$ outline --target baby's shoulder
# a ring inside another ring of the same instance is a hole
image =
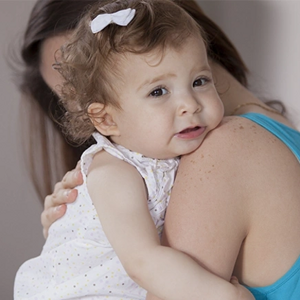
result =
[[[91,164],[89,169],[89,173],[90,173],[95,170],[102,171],[102,172],[107,174],[107,172],[115,172],[124,174],[129,173],[135,173],[137,172],[136,168],[127,162],[105,151],[100,151],[94,155],[93,160]]]
[[[116,157],[105,151],[101,151],[96,154],[95,155],[88,171],[88,181],[93,182],[98,185],[99,181],[106,182],[111,182],[110,186],[128,182],[130,180],[134,182],[139,183],[142,177],[136,168],[130,164],[121,159]]]

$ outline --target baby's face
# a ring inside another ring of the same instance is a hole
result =
[[[119,103],[122,109],[112,109],[113,119],[119,130],[119,134],[111,137],[113,141],[129,149],[149,157],[164,159],[174,157],[192,152],[199,147],[207,133],[218,125],[223,116],[223,106],[214,85],[210,68],[208,64],[204,42],[198,38],[191,37],[185,43],[183,47],[178,50],[167,48],[163,57],[157,52],[140,55],[127,53],[118,63],[121,76],[114,81],[115,86],[119,99]]]
[[[195,38],[189,38],[180,50],[167,49],[163,57],[157,52],[141,55],[127,53],[119,62],[118,66],[121,76],[115,79],[114,84],[119,97],[119,101],[122,110],[111,107],[114,120],[118,127],[119,132],[118,136],[111,136],[112,140],[127,148],[153,158],[168,158],[190,153],[199,147],[207,133],[218,125],[223,115],[223,106],[213,84],[211,71],[207,61],[206,51],[203,41]],[[40,70],[45,81],[54,92],[59,94],[59,88],[62,84],[63,80],[60,74],[51,67],[55,63],[54,54],[68,39],[67,35],[51,37],[45,40],[42,46]]]

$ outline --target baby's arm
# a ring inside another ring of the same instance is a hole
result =
[[[236,288],[237,290],[237,297],[233,299],[240,299],[251,300],[255,300],[254,296],[243,286],[241,285],[236,277],[232,277],[230,281]],[[157,297],[154,295],[150,293],[147,293],[147,295],[146,300],[162,300],[162,299]],[[226,299],[228,298],[227,296]]]
[[[200,295],[204,299],[254,299],[249,292],[249,297],[240,297],[238,289],[233,285],[202,268],[188,256],[172,248],[161,246],[157,232],[147,207],[147,192],[143,181],[136,169],[128,164],[105,153],[101,152],[94,159],[88,178],[88,188],[100,218],[104,230],[110,242],[129,276],[141,286],[158,297],[171,300],[194,299],[198,300]]]

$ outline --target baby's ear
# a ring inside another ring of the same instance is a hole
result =
[[[118,136],[119,134],[118,126],[117,125],[114,121],[113,116],[111,112],[112,110],[107,108],[108,107],[101,103],[96,102],[91,104],[90,104],[88,109],[88,113],[91,121],[95,127],[102,135],[107,136]]]

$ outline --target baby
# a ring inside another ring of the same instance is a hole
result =
[[[170,0],[122,0],[94,6],[84,17],[68,43],[58,53],[56,66],[65,80],[61,92],[62,103],[68,111],[65,122],[67,135],[82,143],[93,135],[96,143],[83,153],[81,160],[84,184],[78,187],[79,196],[76,202],[69,205],[66,215],[51,227],[47,241],[40,256],[24,263],[18,271],[15,286],[15,299],[146,299],[146,290],[163,299],[177,300],[190,299],[254,299],[250,293],[240,285],[230,283],[208,272],[188,256],[174,249],[160,245],[160,236],[163,228],[164,218],[180,157],[197,149],[210,131],[218,126],[223,116],[223,106],[214,85],[206,53],[206,45],[198,25],[186,12]]]

